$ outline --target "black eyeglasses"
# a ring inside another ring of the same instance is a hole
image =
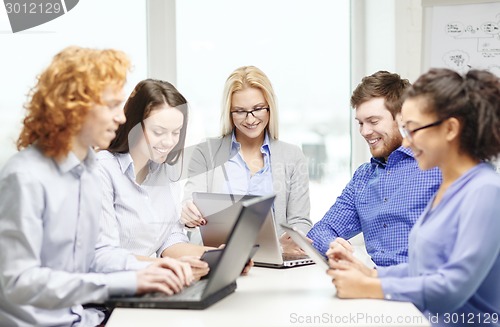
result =
[[[398,120],[399,130],[403,138],[406,138],[409,142],[413,141],[413,135],[418,131],[437,126],[443,123],[445,119],[441,120],[439,120],[435,122],[410,130],[409,130],[406,126],[402,125]]]
[[[239,110],[231,111],[231,115],[232,114],[234,118],[240,119],[242,120],[247,118],[249,114],[252,114],[252,116],[258,119],[260,119],[264,118],[266,114],[270,111],[270,107],[265,107],[261,108],[256,108],[252,110],[247,111],[245,110]]]

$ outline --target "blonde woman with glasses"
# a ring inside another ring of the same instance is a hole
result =
[[[278,113],[275,95],[270,80],[261,70],[253,66],[245,66],[237,69],[229,76],[226,82],[223,95],[223,104],[221,117],[222,127],[221,137],[210,139],[196,148],[191,159],[189,167],[189,179],[185,185],[184,202],[181,220],[188,227],[194,227],[206,224],[206,220],[191,200],[193,191],[203,192],[258,195],[277,194],[273,207],[274,215],[278,228],[281,222],[296,226],[305,233],[311,228],[308,171],[305,157],[298,147],[279,140]],[[278,231],[284,252],[291,254],[303,254],[302,250],[293,243],[290,238],[279,229]]]

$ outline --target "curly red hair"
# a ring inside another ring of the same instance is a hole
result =
[[[61,158],[67,155],[71,150],[73,136],[79,132],[89,110],[97,104],[102,104],[101,96],[106,87],[112,87],[123,88],[130,65],[128,57],[121,51],[110,49],[101,50],[77,47],[72,46],[64,49],[54,57],[51,63],[39,77],[37,83],[30,93],[30,98],[25,106],[27,114],[23,122],[23,128],[17,141],[17,148],[21,150],[35,143],[47,157]]]

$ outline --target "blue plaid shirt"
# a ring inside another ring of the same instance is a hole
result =
[[[377,266],[389,266],[408,261],[408,236],[411,229],[431,198],[437,190],[441,182],[441,172],[436,168],[426,171],[419,169],[411,150],[401,147],[391,153],[386,163],[377,158],[371,158],[370,163],[366,163],[360,166],[337,200],[321,220],[308,232],[308,237],[313,240],[313,244],[322,254],[328,250],[329,243],[337,237],[348,239],[363,231],[367,251]]]

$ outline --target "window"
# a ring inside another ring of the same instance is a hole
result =
[[[36,77],[50,62],[53,56],[65,47],[72,45],[100,48],[115,48],[123,51],[130,56],[134,69],[128,77],[128,82],[125,94],[129,94],[136,83],[147,76],[146,9],[146,3],[142,1],[101,0],[82,0],[70,11],[58,18],[44,24],[22,32],[12,33],[7,14],[3,5],[0,6],[0,42],[1,46],[0,75],[0,89],[4,91],[0,100],[0,169],[6,160],[16,152],[15,143],[21,128],[22,119],[25,114],[23,106],[27,99],[26,95],[36,82]]]
[[[307,1],[273,0],[238,1],[228,0],[185,0],[176,2],[177,86],[190,102],[191,114],[191,125],[188,131],[192,143],[208,136],[220,135],[220,111],[223,87],[226,79],[233,70],[244,65],[254,65],[263,70],[270,79],[277,94],[280,124],[280,139],[301,146],[309,160],[311,183],[312,221],[319,220],[336,199],[325,194],[339,195],[350,177],[350,72],[350,17],[349,0],[317,0]]]

